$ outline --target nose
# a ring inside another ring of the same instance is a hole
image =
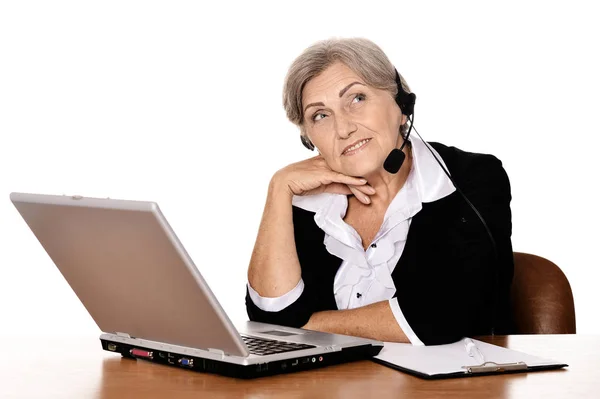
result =
[[[357,129],[357,125],[353,121],[348,118],[342,117],[343,116],[338,116],[335,121],[336,127],[335,125],[336,132],[338,137],[342,139],[346,139],[352,135]]]

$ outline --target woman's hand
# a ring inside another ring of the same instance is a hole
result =
[[[370,204],[370,200],[369,195],[375,194],[375,189],[368,185],[365,179],[345,175],[330,169],[321,155],[310,158],[287,166],[276,173],[273,178],[279,184],[287,186],[290,194],[295,195],[313,195],[327,192],[341,194],[354,194],[359,201],[365,204]]]

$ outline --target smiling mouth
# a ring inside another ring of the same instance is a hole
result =
[[[350,155],[356,152],[365,145],[371,140],[371,138],[367,138],[360,141],[346,148],[342,153],[342,155]]]

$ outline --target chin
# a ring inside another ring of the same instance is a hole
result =
[[[383,162],[379,162],[379,159],[373,158],[367,160],[357,157],[356,160],[352,159],[342,163],[342,169],[341,173],[351,176],[356,177],[365,177],[377,172],[382,168]]]

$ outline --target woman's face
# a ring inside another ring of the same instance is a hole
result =
[[[320,74],[309,81],[304,87],[302,101],[304,112],[304,132],[317,148],[331,169],[352,176],[366,177],[380,170],[390,151],[398,146],[400,138],[399,133],[400,126],[407,120],[389,92],[367,86],[362,79],[343,63],[338,62],[333,64]]]

